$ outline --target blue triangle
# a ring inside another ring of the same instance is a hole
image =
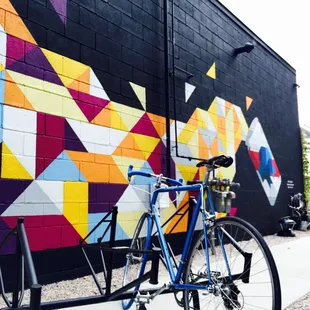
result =
[[[105,212],[101,213],[93,213],[88,215],[88,232],[90,232],[95,226],[96,224],[108,213]],[[100,238],[106,229],[109,224],[108,222],[103,222],[96,230],[88,239],[88,243],[96,243],[98,238]],[[116,240],[125,240],[129,239],[129,238],[120,225],[117,222],[116,231],[116,237],[115,235]],[[105,242],[110,240],[110,232],[109,229],[107,233],[103,238],[102,242]],[[110,215],[107,219],[108,220],[112,219]]]
[[[141,176],[135,176],[131,184],[138,185],[149,185],[154,184],[156,180],[153,178],[149,178]],[[148,162],[147,160],[141,168],[140,171],[154,174],[154,172]]]
[[[71,159],[66,152],[67,151],[63,151],[42,173],[37,179],[39,180],[43,180],[66,181],[75,181],[88,182]]]

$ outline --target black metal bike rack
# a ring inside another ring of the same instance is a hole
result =
[[[24,294],[24,290],[25,270],[30,288],[30,303],[29,308],[35,310],[40,309],[41,301],[41,292],[42,286],[38,282],[32,257],[24,224],[24,218],[18,218],[18,222],[16,227],[10,231],[3,241],[0,246],[0,250],[6,243],[11,236],[16,235],[16,251],[15,255],[17,260],[16,273],[16,279],[12,296],[12,302],[7,298],[5,290],[1,267],[0,268],[0,284],[1,292],[3,299],[7,305],[8,309],[16,309],[20,308]]]
[[[28,241],[23,218],[19,218],[17,225],[5,238],[0,246],[0,251],[10,237],[16,234],[16,248],[15,257],[17,258],[16,275],[15,283],[11,302],[6,296],[2,274],[0,265],[0,291],[8,309],[29,309],[33,310],[44,309],[58,309],[74,307],[127,299],[135,298],[138,292],[129,292],[127,291],[146,281],[154,285],[158,283],[158,272],[161,249],[155,246],[150,250],[135,250],[128,247],[119,247],[115,246],[115,242],[118,207],[114,206],[90,232],[86,237],[80,240],[80,246],[91,272],[91,274],[98,289],[100,295],[90,297],[70,299],[51,302],[41,302],[41,295],[42,287],[38,282],[36,273]],[[152,264],[151,269],[141,277],[111,293],[111,287],[113,268],[113,253],[144,253],[151,257]],[[164,227],[176,216],[180,217],[173,227],[169,231],[166,235],[170,235],[178,224],[188,212],[188,226],[191,219],[192,210],[194,206],[193,197],[191,197],[188,202],[176,210],[176,212],[161,226]],[[105,283],[105,287],[101,287],[97,275],[87,253],[86,249],[95,250],[99,250],[101,257],[102,267]],[[97,243],[93,244],[87,244],[84,242],[104,223],[108,223],[102,235],[97,239]],[[22,305],[25,287],[24,283],[25,279],[25,269],[30,289],[30,301],[29,305]],[[158,291],[158,287],[139,291],[142,295],[147,293],[151,294]],[[160,294],[174,293],[172,289],[168,288],[160,292]],[[110,231],[110,236],[107,246],[103,241]]]

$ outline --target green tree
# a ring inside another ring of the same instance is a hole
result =
[[[302,155],[303,167],[304,187],[305,194],[307,203],[308,203],[309,206],[310,198],[310,176],[309,169],[310,165],[309,160],[307,153],[309,149],[309,144],[306,140],[305,135],[302,131],[301,133],[302,147]]]

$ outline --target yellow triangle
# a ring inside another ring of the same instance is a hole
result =
[[[64,57],[63,60],[63,74],[64,76],[69,78],[75,80],[82,76],[86,71],[89,71],[89,66],[87,66],[79,62],[66,57]],[[66,83],[66,82],[67,81],[63,80],[64,83]],[[62,79],[62,76],[59,77]],[[66,84],[64,85],[67,86]]]
[[[80,235],[83,239],[87,235],[88,231],[88,183],[84,182],[64,182],[64,205],[63,214],[66,218],[72,225],[74,228]]]
[[[143,212],[144,211],[130,211],[126,212],[119,212],[117,216],[119,223],[121,223],[121,227],[128,237],[128,238],[132,238],[136,227],[138,219],[140,218]]]
[[[128,169],[129,165],[133,165],[134,169],[136,170],[140,170],[143,165],[144,165],[146,161],[143,159],[132,158],[121,156],[111,155],[113,156],[111,156],[118,167],[126,179],[127,181],[128,177]]]
[[[119,129],[125,131],[129,131],[127,127],[123,121],[120,115],[115,108],[112,102],[111,102],[109,106],[111,110],[110,116],[111,118],[111,128]]]
[[[192,180],[193,180],[197,172],[198,168],[195,166],[189,166],[178,164],[176,166],[180,172],[184,180],[184,184],[186,184],[187,181]]]
[[[0,62],[0,72],[2,72],[5,68]]]
[[[9,149],[3,141],[2,146],[2,158],[1,173],[1,177],[3,178],[16,179],[24,179],[31,180],[33,179],[23,166],[15,156]]]
[[[134,139],[136,143],[144,155],[146,160],[148,158],[158,144],[160,140],[160,139],[152,137],[139,134],[134,134],[132,133]]]
[[[55,71],[58,75],[63,75],[63,67],[64,57],[58,54],[48,50],[41,48],[41,50],[44,54]]]
[[[180,143],[187,144],[190,140],[194,134],[197,127],[189,124],[187,124],[183,129],[179,135],[178,138],[178,142]]]
[[[194,158],[199,158],[199,149],[198,134],[198,130],[196,130],[193,135],[189,141],[187,145],[191,152]]]
[[[123,104],[121,104],[114,102],[110,102],[113,103],[113,107],[119,114],[122,120],[129,131],[133,128],[140,119],[145,113],[145,111],[144,111],[127,106]]]
[[[246,110],[250,110],[249,109],[253,101],[253,99],[247,96],[246,97]]]
[[[74,90],[79,91],[79,81],[77,80],[73,80],[72,83],[71,83],[68,85],[67,86],[68,89],[70,89]]]
[[[68,79],[68,83],[70,83],[68,86],[67,84],[67,88],[73,89],[80,92],[89,94],[90,92],[90,70],[89,68],[83,73],[75,80],[70,79]],[[70,80],[71,80],[71,84],[70,81]]]
[[[145,111],[146,109],[146,91],[145,87],[140,86],[131,82],[129,82],[133,90],[138,98]]]
[[[206,74],[208,76],[211,78],[216,79],[216,66],[215,62],[214,62]]]

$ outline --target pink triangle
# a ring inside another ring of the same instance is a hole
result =
[[[50,0],[50,1],[53,6],[55,10],[58,14],[63,23],[66,24],[67,12],[67,0]]]
[[[134,133],[141,134],[152,137],[156,138],[160,138],[149,117],[146,112],[140,119],[136,125],[132,128],[131,132]]]

